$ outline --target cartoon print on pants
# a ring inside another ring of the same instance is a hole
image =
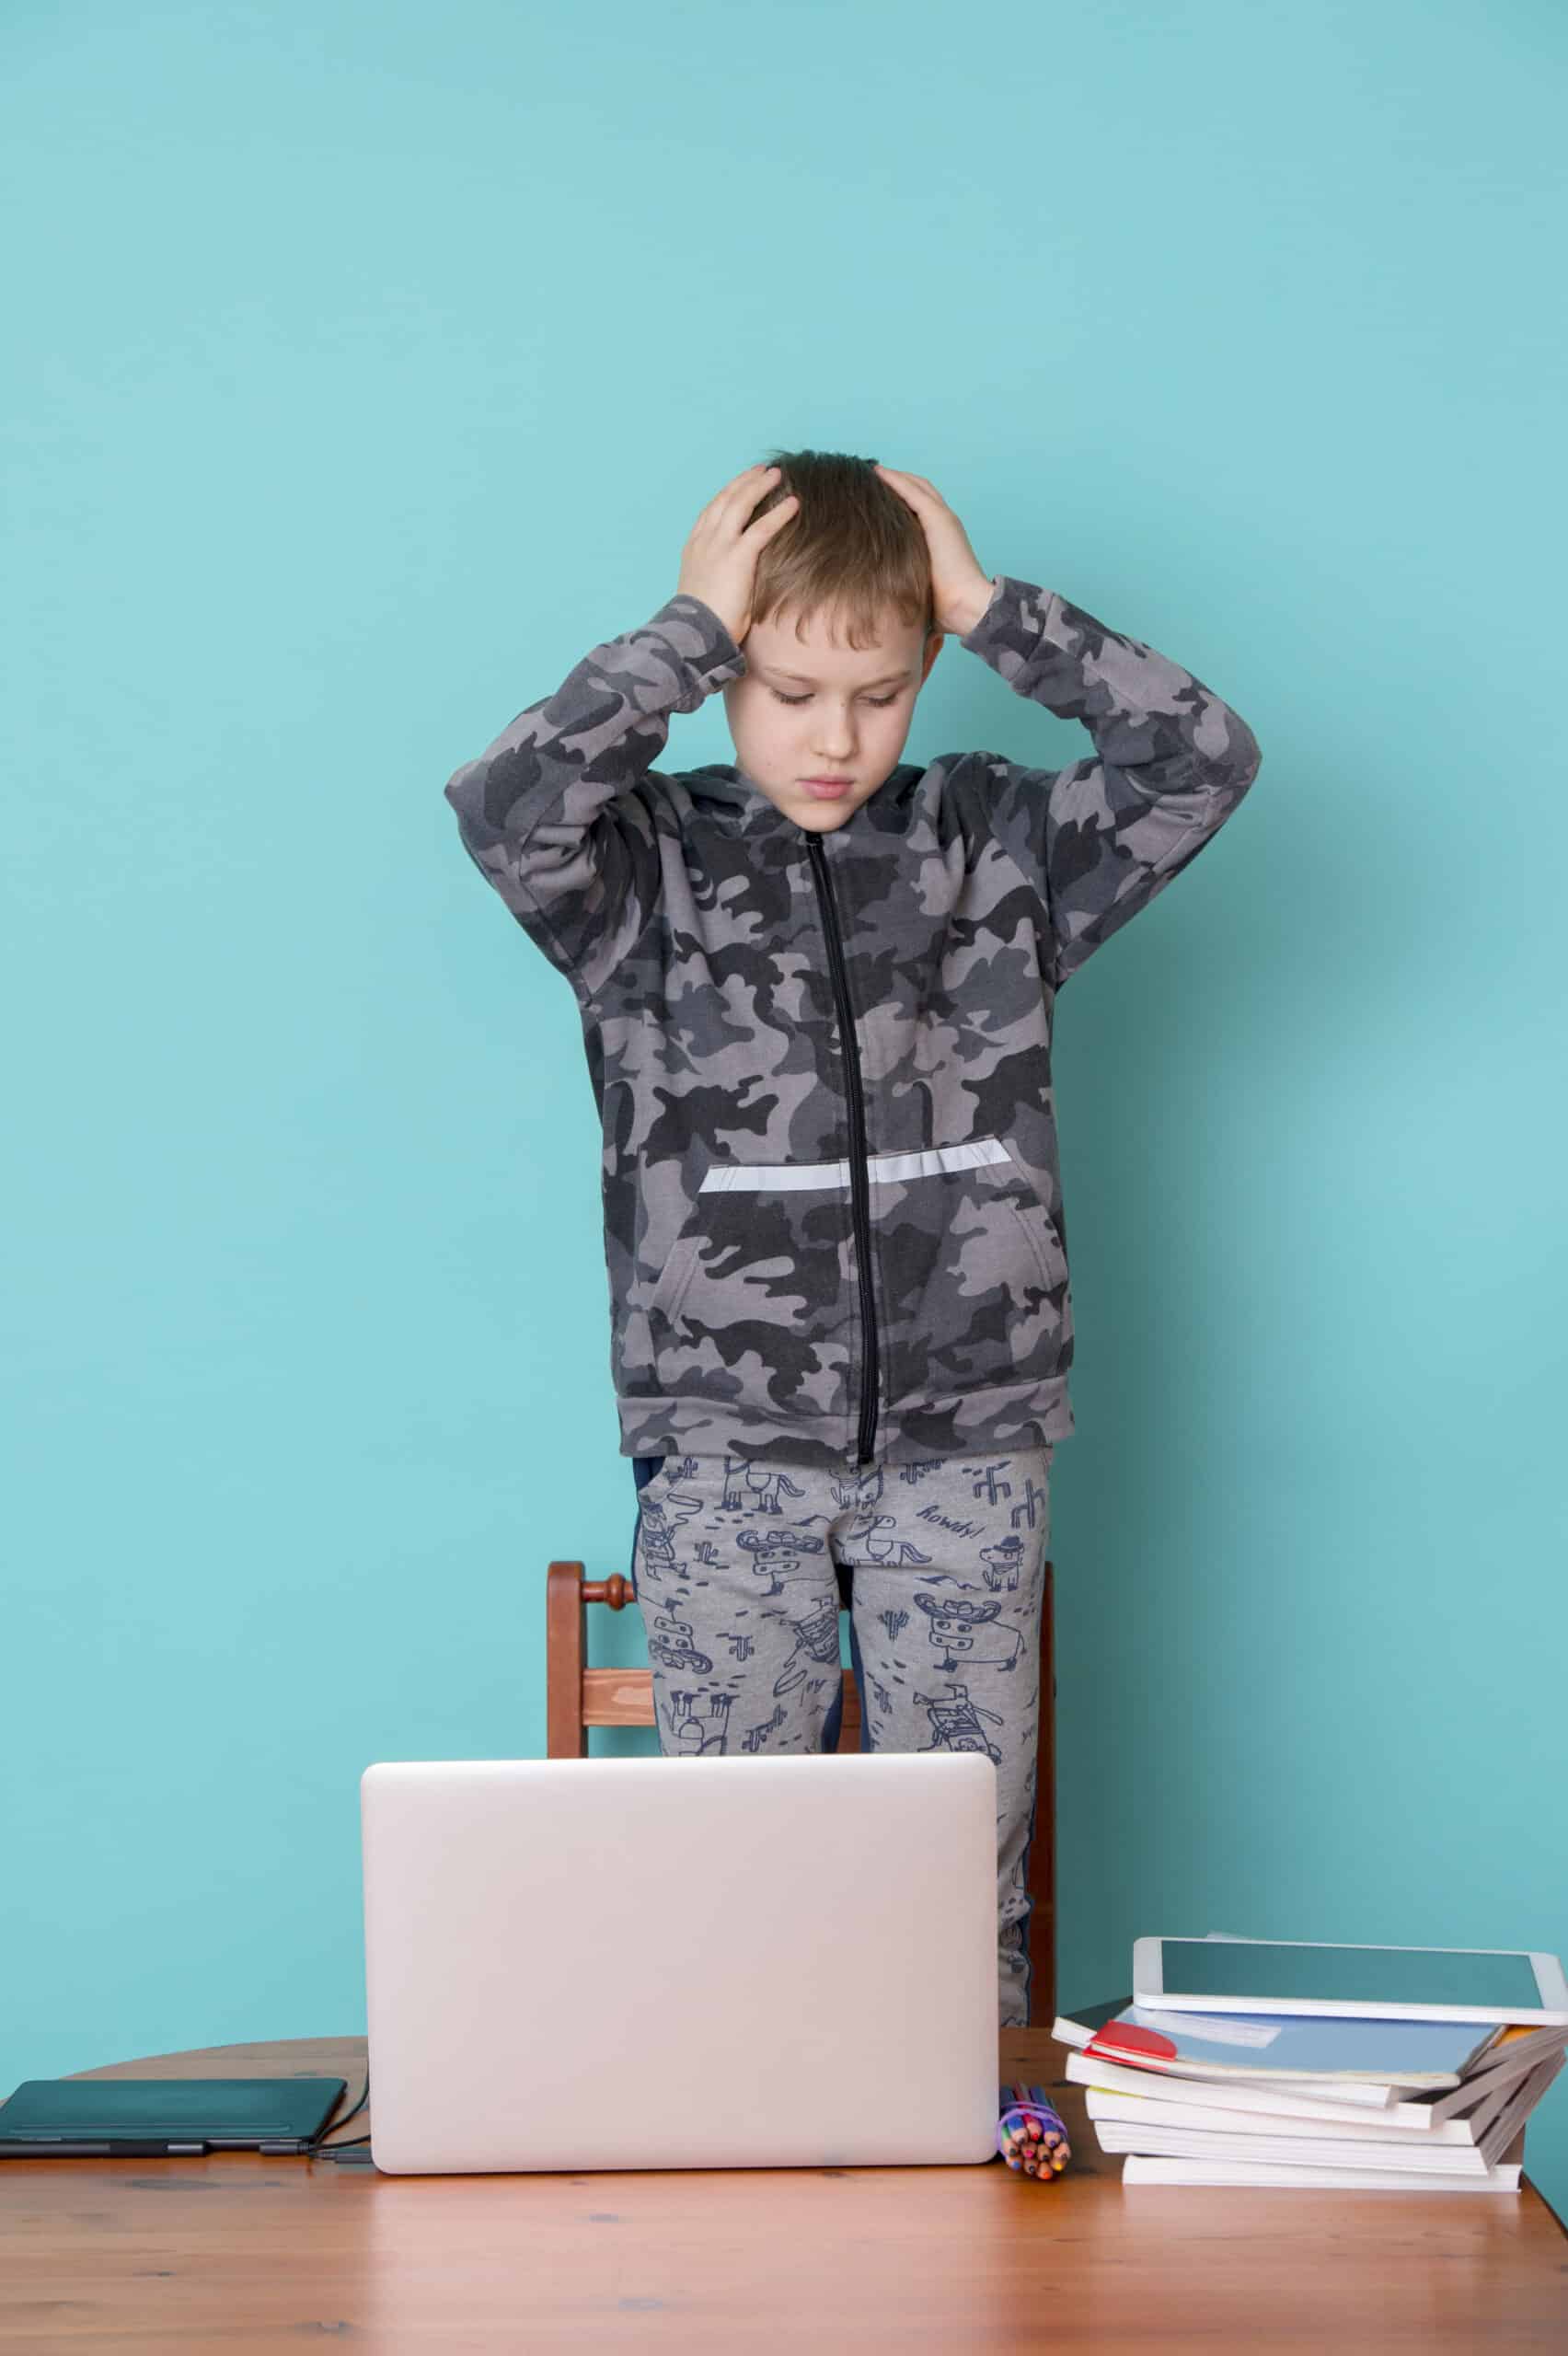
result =
[[[773,1689],[775,1696],[783,1695],[801,1684],[807,1672],[807,1661],[839,1664],[839,1624],[836,1597],[826,1600],[818,1611],[794,1624],[795,1644]]]
[[[1015,1627],[994,1625],[1001,1608],[998,1601],[976,1602],[956,1598],[948,1601],[918,1591],[913,1599],[917,1608],[927,1612],[930,1620],[929,1645],[942,1654],[941,1668],[951,1670],[963,1660],[965,1666],[994,1668],[1009,1672],[1018,1667],[1021,1640]]]
[[[880,1530],[891,1530],[896,1527],[896,1517],[889,1514],[872,1516],[862,1530],[858,1527],[853,1535],[872,1563],[880,1565],[928,1565],[933,1558],[921,1551],[907,1539],[900,1540],[895,1546],[890,1537],[877,1538],[874,1533]]]
[[[670,1719],[674,1748],[668,1755],[695,1756],[725,1752],[728,1719],[733,1697],[726,1693],[699,1694],[692,1692],[674,1691],[671,1695]]]
[[[928,1712],[933,1733],[932,1750],[986,1753],[998,1767],[1002,1761],[1002,1753],[985,1734],[982,1719],[999,1726],[1005,1723],[1000,1714],[983,1709],[971,1701],[965,1685],[950,1684],[948,1698],[940,1701],[916,1693],[916,1704]]]
[[[691,1623],[679,1621],[667,1612],[656,1612],[648,1636],[650,1657],[664,1668],[690,1669],[698,1673],[708,1673],[714,1665],[709,1657],[696,1648]]]
[[[829,1483],[830,1493],[841,1514],[854,1507],[868,1511],[879,1503],[882,1496],[885,1474],[883,1467],[879,1464],[870,1468],[860,1475],[842,1474],[832,1477]]]
[[[1037,1527],[1048,1504],[1048,1490],[1036,1484],[1032,1478],[1026,1478],[1023,1495],[1019,1503],[1012,1507],[1009,1518],[1015,1529],[1024,1522],[1032,1530]]]
[[[678,1568],[674,1546],[684,1524],[703,1509],[700,1497],[677,1496],[666,1490],[662,1498],[649,1500],[640,1506],[641,1541],[649,1565],[671,1573]]]
[[[797,1498],[806,1493],[787,1472],[745,1459],[732,1459],[727,1453],[723,1460],[722,1510],[778,1514],[783,1510],[778,1501],[780,1490]]]
[[[824,1553],[826,1541],[820,1535],[797,1530],[768,1530],[744,1529],[735,1535],[738,1547],[754,1555],[753,1571],[758,1576],[767,1576],[771,1584],[762,1592],[768,1596],[781,1594],[786,1580],[806,1578],[815,1581],[822,1575],[814,1558]]]
[[[1020,1583],[1020,1571],[1024,1553],[1023,1541],[1015,1534],[999,1541],[996,1545],[981,1549],[981,1559],[987,1566],[983,1576],[986,1590],[994,1592],[1000,1589],[1016,1592]]]
[[[994,1463],[978,1468],[973,1479],[972,1493],[976,1499],[982,1499],[990,1506],[1012,1495],[1012,1484],[998,1477],[1010,1464],[1011,1460],[1005,1457]]]

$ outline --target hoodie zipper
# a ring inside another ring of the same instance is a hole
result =
[[[858,1462],[864,1465],[871,1460],[878,1410],[879,1358],[870,1270],[871,1247],[863,1095],[854,1018],[849,998],[840,930],[823,837],[814,832],[808,835],[808,850],[821,908],[840,1029],[849,1114],[849,1161],[852,1209],[861,1309],[863,1378],[858,1441]]]

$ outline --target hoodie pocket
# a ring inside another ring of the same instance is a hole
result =
[[[848,1275],[847,1198],[841,1185],[778,1183],[792,1174],[720,1164],[699,1192],[645,1301],[656,1380],[666,1396],[698,1395],[786,1417],[842,1415],[847,1406],[854,1306]]]
[[[1064,1371],[1071,1357],[1071,1319],[1066,1253],[1057,1228],[1026,1172],[1000,1138],[974,1139],[972,1166],[935,1169],[874,1195],[880,1249],[893,1316],[891,1395],[900,1408],[961,1396],[979,1388],[1048,1379]]]

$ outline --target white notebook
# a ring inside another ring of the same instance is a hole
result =
[[[1094,2131],[1102,2151],[1127,2154],[1124,2180],[1139,2181],[1339,2183],[1358,2186],[1384,2182],[1406,2188],[1468,2184],[1493,2189],[1516,2190],[1525,2121],[1562,2063],[1557,2057],[1543,2062],[1506,2105],[1477,2148],[1436,2147],[1423,2151],[1397,2148],[1393,2137],[1366,2137],[1344,2142],[1156,2126],[1095,2119]],[[1202,2176],[1149,2176],[1144,2164],[1154,2159],[1202,2169]],[[1498,2173],[1513,2166],[1512,2182]]]
[[[1390,2130],[1441,2142],[1474,2144],[1498,2106],[1546,2057],[1527,2057],[1513,2067],[1484,2072],[1445,2096],[1398,2101],[1380,2108],[1325,2098],[1336,2081],[1324,2081],[1325,2099],[1320,2099],[1286,2082],[1268,2084],[1169,2076],[1148,2070],[1135,2070],[1071,2051],[1066,2056],[1065,2077],[1086,2087],[1170,2106],[1172,2112],[1200,2103],[1214,2122],[1248,2124],[1262,2116],[1284,2125],[1294,2119],[1322,2121],[1356,2134],[1383,2135]]]
[[[1401,2171],[1255,2165],[1222,2165],[1205,2161],[1181,2158],[1129,2155],[1124,2162],[1124,2185],[1248,2186],[1261,2188],[1343,2190],[1518,2193],[1521,2163],[1500,2163],[1481,2176],[1459,2177]]]

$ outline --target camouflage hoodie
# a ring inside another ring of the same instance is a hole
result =
[[[960,641],[1025,698],[1087,725],[1095,754],[1052,772],[978,751],[902,764],[839,828],[820,835],[797,825],[732,765],[655,770],[671,720],[746,670],[744,653],[704,601],[676,593],[642,625],[600,645],[445,784],[466,849],[518,922],[575,991],[603,1135],[602,1184],[613,1375],[624,1455],[719,1454],[839,1468],[1009,1449],[1069,1435],[1073,1322],[1051,1063],[1054,1007],[1064,982],[1205,848],[1239,802],[1261,762],[1249,725],[1189,672],[1043,588],[1000,574],[983,617]]]

